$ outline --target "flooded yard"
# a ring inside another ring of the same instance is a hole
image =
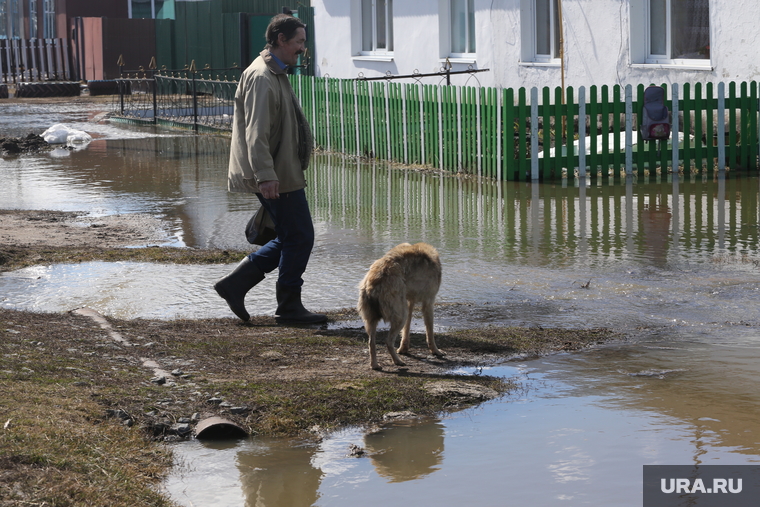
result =
[[[316,244],[305,278],[304,299],[313,310],[355,306],[358,283],[371,262],[399,242],[427,241],[440,250],[444,274],[435,321],[439,329],[496,325],[556,327],[610,327],[624,332],[625,340],[586,351],[484,367],[483,373],[514,378],[522,388],[512,395],[440,419],[396,422],[370,432],[352,427],[316,443],[258,438],[213,444],[193,441],[176,445],[177,468],[164,487],[181,505],[302,506],[385,505],[402,501],[430,505],[641,505],[642,464],[754,464],[760,457],[759,389],[760,351],[760,257],[757,253],[760,179],[736,174],[707,179],[700,176],[654,176],[615,184],[570,179],[553,183],[498,182],[431,173],[321,154],[313,158],[307,191],[315,222]],[[0,159],[0,206],[4,209],[45,209],[86,212],[93,216],[142,213],[160,218],[165,233],[155,244],[194,248],[248,249],[242,230],[253,211],[254,198],[226,192],[228,139],[104,123],[90,106],[63,105],[41,108],[1,104],[0,127],[7,136],[37,133],[58,122],[90,133],[95,139],[81,151],[60,150]],[[85,305],[119,318],[205,318],[232,315],[210,286],[231,267],[92,262],[78,264],[40,265],[0,275],[0,306],[61,313]],[[274,277],[268,277],[247,299],[253,314],[274,314]],[[351,444],[364,449],[362,456],[348,456]]]

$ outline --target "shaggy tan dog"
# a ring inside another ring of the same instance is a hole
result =
[[[390,327],[386,340],[386,345],[395,365],[400,366],[406,365],[397,355],[408,353],[410,338],[410,327],[415,303],[421,302],[428,347],[433,354],[441,358],[444,354],[436,347],[433,330],[433,306],[441,281],[441,264],[437,250],[429,244],[423,243],[411,244],[403,243],[390,250],[382,257],[373,263],[359,286],[360,294],[357,308],[369,337],[369,349],[372,369],[377,370],[383,369],[378,364],[376,350],[376,337],[377,325],[381,319],[389,323]],[[395,351],[395,340],[400,331],[402,335],[400,347]]]

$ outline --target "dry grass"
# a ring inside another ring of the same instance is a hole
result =
[[[84,319],[70,316],[24,314],[5,310],[0,315],[0,451],[0,506],[21,505],[71,506],[78,505],[171,505],[152,488],[163,477],[171,463],[171,454],[167,449],[146,441],[144,434],[107,417],[102,398],[114,389],[106,383],[111,374],[109,365],[97,360],[97,355],[87,355],[87,348],[92,342],[81,331],[90,327]],[[103,344],[102,333],[95,343]]]

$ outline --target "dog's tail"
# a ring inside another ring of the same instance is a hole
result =
[[[382,319],[381,307],[379,298],[378,298],[362,287],[360,290],[359,298],[357,308],[359,314],[365,322],[376,322]]]

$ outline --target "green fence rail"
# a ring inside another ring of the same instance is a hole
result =
[[[651,170],[700,172],[711,173],[717,170],[758,170],[758,82],[681,85],[665,86],[673,119],[672,142],[644,142],[638,132],[637,119],[643,103],[644,85],[567,88],[564,99],[560,88],[506,89],[461,87],[292,76],[293,86],[312,125],[318,145],[327,150],[358,156],[431,166],[446,170],[508,180],[550,180],[574,175],[617,179],[632,174],[642,175]]]

